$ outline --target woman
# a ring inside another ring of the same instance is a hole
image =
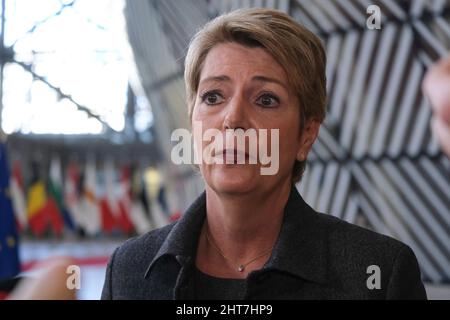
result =
[[[284,13],[268,9],[249,9],[235,11],[214,19],[198,32],[191,42],[185,62],[185,77],[188,107],[197,148],[210,151],[209,157],[231,161],[202,161],[199,167],[206,184],[206,190],[191,206],[178,222],[128,241],[116,250],[109,262],[102,298],[107,299],[343,299],[426,298],[416,258],[410,248],[395,240],[347,223],[328,215],[317,213],[302,200],[294,185],[300,179],[306,159],[324,118],[326,101],[325,52],[318,38]],[[262,130],[268,130],[272,139],[278,138],[278,144],[259,144],[269,152],[278,151],[276,174],[262,174],[263,162],[239,164],[237,159],[239,155],[248,160],[253,156],[249,149],[227,148],[212,151],[201,136],[207,129],[215,129],[222,134],[226,143],[249,130],[256,130],[260,139]],[[224,133],[240,132],[231,138]]]

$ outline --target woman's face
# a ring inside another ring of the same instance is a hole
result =
[[[298,98],[289,86],[288,76],[284,70],[264,48],[252,48],[231,42],[217,45],[211,49],[206,58],[201,73],[192,118],[192,126],[197,152],[205,152],[213,140],[205,139],[203,135],[208,129],[217,129],[223,140],[223,148],[215,147],[209,150],[213,160],[221,159],[223,164],[218,161],[201,162],[200,167],[201,172],[209,187],[220,193],[246,193],[258,190],[270,190],[284,183],[290,183],[293,165],[296,159],[304,160],[317,134],[319,124],[313,125],[307,123],[305,133],[300,136],[300,112]],[[250,142],[246,140],[245,149],[239,148],[234,137],[225,133],[228,128],[230,132],[242,134],[238,129],[243,129],[243,132],[256,132],[259,145],[256,154],[249,148]],[[266,152],[270,159],[270,163],[263,164],[258,160],[256,164],[250,164],[250,158],[259,157],[261,152]],[[237,163],[237,157],[245,153],[245,164]],[[266,143],[262,143],[263,137],[261,129],[266,129],[268,139]],[[272,168],[262,175],[262,168]],[[278,130],[278,140],[276,135],[272,129]],[[233,141],[235,151],[230,148]]]

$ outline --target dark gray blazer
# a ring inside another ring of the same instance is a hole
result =
[[[284,218],[280,234],[271,256],[263,268],[252,272],[247,276],[246,299],[426,299],[426,294],[420,278],[420,270],[414,253],[408,246],[396,240],[348,223],[329,215],[318,213],[306,204],[294,186],[285,209]],[[192,299],[195,295],[192,274],[199,234],[206,212],[206,198],[204,192],[191,206],[178,222],[127,241],[115,250],[108,264],[102,295],[102,299]]]

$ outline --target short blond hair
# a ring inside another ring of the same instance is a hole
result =
[[[297,96],[300,103],[301,126],[303,131],[305,120],[314,119],[322,122],[325,116],[326,108],[326,55],[321,40],[315,35],[288,15],[280,11],[263,8],[253,8],[251,9],[240,9],[217,17],[208,23],[195,34],[190,43],[186,58],[184,75],[189,116],[191,120],[199,83],[200,75],[206,56],[213,47],[221,43],[234,42],[251,47],[261,47],[268,51],[282,67],[288,75],[289,84]],[[305,166],[305,161],[296,161],[293,170],[293,182],[300,180]]]

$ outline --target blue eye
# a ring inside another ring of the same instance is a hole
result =
[[[208,105],[215,105],[220,103],[223,102],[224,98],[223,97],[219,92],[215,91],[210,91],[201,95],[201,100]]]
[[[263,107],[267,107],[269,108],[278,106],[279,102],[279,98],[271,94],[263,94],[257,99],[256,103],[259,105]]]

